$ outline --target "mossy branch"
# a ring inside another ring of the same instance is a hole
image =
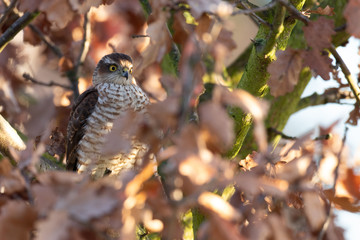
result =
[[[258,33],[254,41],[254,45],[244,73],[237,87],[245,90],[258,97],[264,97],[268,91],[267,81],[269,77],[267,70],[268,65],[275,59],[275,53],[277,49],[284,49],[286,46],[292,30],[296,23],[293,19],[289,20],[285,20],[286,9],[283,5],[278,4],[272,19],[272,28],[262,25],[260,25]],[[228,152],[227,156],[230,158],[234,158],[239,152],[252,123],[252,118],[250,114],[247,114],[238,109],[232,108],[229,111],[231,116],[233,116],[235,123],[235,129],[236,139],[233,148]],[[306,0],[295,0],[291,2],[297,9],[301,9]]]

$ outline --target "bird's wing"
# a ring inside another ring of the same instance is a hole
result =
[[[85,128],[87,121],[88,117],[91,115],[95,108],[96,104],[98,100],[98,92],[96,88],[92,87],[80,95],[77,99],[72,109],[67,129],[67,140],[66,163],[66,169],[68,170],[77,171],[77,161],[78,163],[77,154],[77,148],[80,141],[83,137],[85,132]]]

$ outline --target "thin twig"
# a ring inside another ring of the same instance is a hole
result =
[[[337,155],[337,164],[334,171],[334,183],[332,189],[334,196],[335,198],[336,190],[336,186],[339,175],[339,169],[341,162],[341,155],[344,149],[346,138],[347,136],[348,128],[346,125],[345,129],[344,134],[342,141],[342,144],[340,150]],[[327,211],[327,215],[326,220],[323,225],[321,230],[318,236],[318,240],[322,240],[323,239],[326,232],[327,231],[331,221],[332,209],[333,202],[332,199],[333,199],[332,197],[329,201],[329,207]]]
[[[28,198],[28,202],[32,205],[34,205],[34,198],[32,193],[31,182],[33,178],[32,173],[28,170],[26,168],[22,168],[20,171],[21,174],[25,182],[25,186]]]
[[[148,35],[133,35],[130,37],[135,38],[140,38],[151,37]]]
[[[74,68],[66,72],[68,78],[70,81],[74,95],[75,100],[79,95],[78,82],[78,74],[80,66],[83,65],[84,62],[86,58],[87,54],[89,50],[90,44],[91,26],[89,18],[89,12],[88,12],[84,15],[84,19],[83,32],[84,30],[83,38],[81,44],[81,48],[76,62]]]
[[[71,90],[73,89],[69,86],[68,86],[58,83],[51,81],[49,83],[41,82],[35,79],[28,74],[26,73],[23,74],[24,79],[25,79],[39,85],[51,87],[53,86],[57,86],[61,87],[65,89]]]
[[[239,10],[233,13],[232,15],[242,14],[249,15],[259,22],[256,24],[260,24],[259,23],[269,27],[270,28],[272,28],[272,25],[267,22],[257,15],[256,12],[260,12],[264,11],[269,10],[268,6],[274,7],[275,6],[275,2],[272,2],[267,5],[266,6],[253,9],[248,8],[244,3],[240,2],[239,5],[246,9],[244,10]]]
[[[29,27],[34,33],[38,35],[38,36],[50,49],[51,50],[60,58],[63,57],[63,53],[61,51],[56,45],[52,43],[50,39],[41,32],[39,28],[32,24],[29,24]]]
[[[327,91],[323,94],[319,94],[315,93],[309,96],[305,97],[301,99],[300,100],[296,108],[296,112],[308,107],[311,106],[323,105],[328,103],[332,103],[343,104],[339,102],[341,101],[339,100],[346,99],[354,99],[354,95],[352,91],[342,91],[338,89],[334,89],[334,91]]]
[[[262,7],[259,7],[250,9],[242,3],[241,2],[239,3],[242,7],[246,8],[245,10],[241,9],[233,12],[232,15],[244,14],[245,15],[251,15],[258,12],[263,12],[269,10],[275,6],[276,5],[276,1],[273,1],[268,4]]]
[[[5,11],[3,15],[0,19],[0,29],[2,28],[8,17],[13,11],[13,9],[14,9],[16,5],[18,0],[12,0],[11,2]]]
[[[37,12],[29,13],[31,12],[26,12],[23,16],[18,19],[1,35],[0,40],[0,54],[2,51],[9,42],[16,36],[18,32],[25,28],[34,18],[38,16],[40,12],[36,11]]]
[[[338,53],[333,45],[330,46],[329,50],[336,60],[345,76],[345,77],[349,84],[351,89],[354,94],[355,98],[356,99],[358,104],[360,104],[360,90],[358,85],[354,78],[352,76],[350,71],[345,63],[341,57]]]
[[[277,2],[284,6],[292,15],[293,16],[297,19],[305,23],[306,24],[308,24],[310,20],[293,6],[291,3],[286,0],[275,0],[275,2]]]
[[[299,138],[297,137],[287,135],[280,131],[274,128],[270,127],[269,126],[268,131],[270,131],[276,134],[281,136],[283,139],[292,140],[296,140]],[[313,139],[314,141],[327,140],[331,138],[331,134],[330,133],[328,134],[321,135]]]
[[[289,136],[278,130],[274,128],[270,127],[269,126],[268,131],[269,131],[273,132],[278,135],[280,135],[283,139],[292,140],[297,140],[298,138],[299,137]]]
[[[78,71],[78,69],[84,62],[88,53],[90,45],[91,27],[90,21],[89,18],[89,12],[88,12],[84,14],[84,22],[83,29],[84,33],[83,38],[81,43],[81,47],[80,51],[75,67],[76,75]]]

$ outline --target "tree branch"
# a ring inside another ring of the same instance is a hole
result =
[[[91,24],[89,20],[89,12],[87,12],[84,16],[84,23],[83,28],[84,32],[80,51],[77,60],[73,69],[69,70],[66,74],[69,79],[74,93],[74,97],[75,99],[79,96],[78,81],[78,74],[80,66],[83,65],[90,47],[90,46]]]
[[[24,79],[25,79],[39,85],[51,87],[53,86],[57,86],[61,87],[65,89],[71,90],[73,89],[69,86],[64,85],[51,81],[49,83],[41,82],[35,79],[28,74],[26,73],[23,74]]]
[[[17,34],[20,31],[28,25],[32,20],[38,16],[40,12],[37,11],[32,13],[27,12],[21,17],[14,22],[1,36],[0,39],[0,54],[2,51],[5,47]]]
[[[305,23],[306,24],[308,24],[309,20],[307,17],[302,14],[299,10],[286,0],[276,0],[276,2],[277,2],[284,6],[289,12],[293,16],[297,19]]]
[[[31,24],[30,23],[28,27],[29,27],[34,33],[38,35],[38,36],[55,54],[56,55],[60,58],[63,57],[63,53],[61,51],[56,45],[52,43],[50,39],[41,32],[35,25]]]
[[[245,15],[251,15],[258,12],[263,12],[268,10],[272,8],[276,5],[276,1],[273,1],[268,4],[262,7],[255,8],[249,9],[241,2],[239,4],[245,8],[246,8],[245,10],[241,9],[233,12],[232,15],[244,14]]]
[[[5,11],[3,15],[0,19],[0,29],[2,28],[8,17],[12,12],[16,5],[18,0],[12,0],[11,2]]]
[[[76,73],[78,72],[78,68],[83,64],[86,58],[87,54],[89,50],[90,45],[91,27],[90,21],[89,18],[89,12],[86,12],[84,16],[84,23],[83,28],[84,32],[83,39],[82,39],[80,52],[76,63],[75,68]]]
[[[358,85],[355,80],[352,76],[350,71],[345,63],[341,57],[338,53],[333,45],[329,48],[329,50],[336,60],[345,76],[345,77],[349,84],[351,89],[354,94],[355,98],[356,99],[358,104],[360,104],[360,90]]]
[[[352,91],[353,91],[356,100],[360,105],[360,90],[355,80],[352,76],[350,71],[341,57],[336,50],[336,49],[332,44],[331,47],[328,49],[330,52],[334,57],[342,70],[343,74],[344,73],[345,77],[349,84]],[[307,17],[306,17],[287,1],[285,0],[275,0],[287,8],[288,11],[295,17],[303,22],[307,25],[310,21]]]
[[[328,91],[327,92],[326,90],[324,94],[319,94],[315,93],[307,97],[302,98],[299,102],[295,111],[296,112],[306,108],[310,106],[314,106],[321,105],[329,103],[339,103],[341,99],[354,99],[354,95],[352,91],[341,91],[338,89],[332,89]]]
[[[280,135],[283,139],[292,140],[296,140],[300,138],[294,136],[290,136],[285,134],[281,131],[277,130],[276,128],[270,127],[267,130],[270,132],[275,133],[273,134]],[[331,138],[331,134],[329,133],[327,134],[326,134],[318,136],[312,140],[315,140],[313,141],[327,140]]]
[[[269,75],[267,71],[267,67],[275,58],[275,53],[277,49],[284,49],[287,45],[290,34],[296,23],[296,21],[290,21],[284,20],[286,10],[284,6],[278,4],[275,10],[274,17],[269,16],[269,20],[274,19],[271,23],[274,27],[272,29],[260,24],[259,30],[255,39],[252,51],[247,63],[246,68],[237,87],[245,90],[257,97],[262,97],[266,95],[268,91],[267,80],[269,79]],[[232,149],[227,153],[227,157],[233,158],[238,154],[249,131],[252,123],[252,116],[243,112],[239,109],[235,108],[229,108],[229,114],[234,117],[236,138]],[[294,0],[293,2],[297,8],[301,9],[306,0]]]
[[[240,2],[239,5],[246,9],[240,10],[232,13],[232,15],[236,15],[240,14],[249,15],[255,19],[252,20],[256,21],[254,20],[258,21],[256,22],[259,26],[259,23],[269,27],[270,28],[272,28],[272,25],[267,22],[255,13],[260,12],[266,11],[272,8],[276,5],[276,2],[272,2],[267,5],[262,7],[256,8],[251,9],[247,7],[244,3]]]

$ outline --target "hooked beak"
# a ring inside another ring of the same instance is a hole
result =
[[[128,75],[129,77],[128,71],[124,71],[122,74],[122,76],[126,78],[128,81]]]

